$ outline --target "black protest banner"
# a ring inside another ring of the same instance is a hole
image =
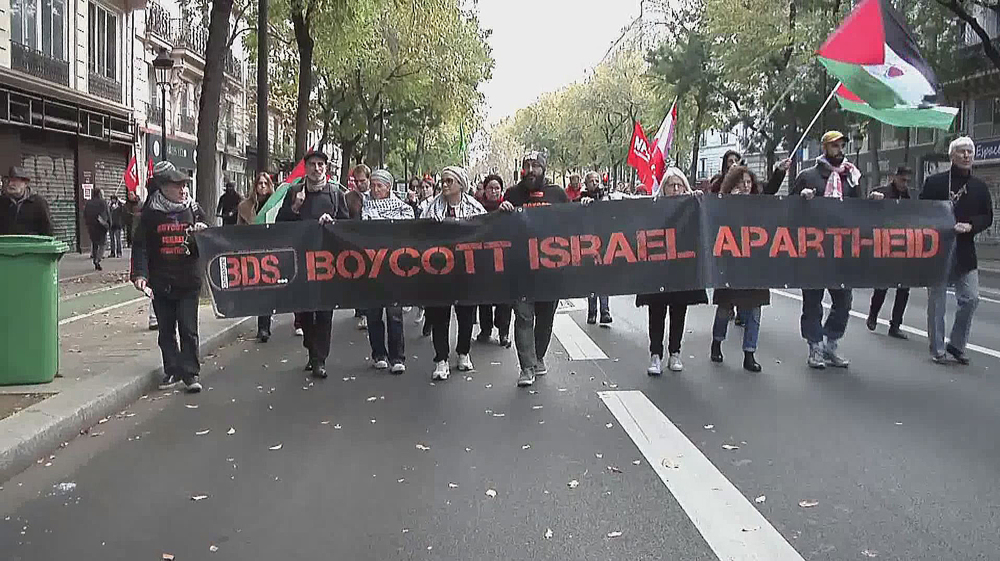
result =
[[[593,203],[589,206],[570,204],[492,214],[465,221],[341,221],[323,227],[314,222],[213,228],[195,235],[217,309],[222,316],[235,317],[308,310],[412,304],[491,303],[520,299],[547,300],[596,294],[636,294],[710,287],[751,288],[791,287],[795,288],[922,286],[943,282],[954,245],[954,220],[948,202],[922,201],[811,200],[757,196],[706,196]]]

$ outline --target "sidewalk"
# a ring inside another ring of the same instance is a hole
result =
[[[96,271],[88,253],[79,253],[71,252],[64,255],[58,264],[60,282],[73,280],[85,275],[90,276],[96,272],[99,276],[101,272]],[[103,274],[128,272],[131,253],[131,248],[124,248],[122,258],[105,257],[102,261]]]
[[[0,386],[0,484],[102,419],[120,412],[156,385],[161,375],[161,360],[155,333],[147,329],[147,302],[144,298],[137,302],[124,303],[112,309],[60,322],[60,377],[48,384],[24,386]],[[199,311],[201,348],[202,356],[251,332],[253,326],[246,319],[218,319],[209,305],[203,304]],[[61,300],[61,307],[85,300],[86,296]],[[134,299],[134,289],[123,298]]]

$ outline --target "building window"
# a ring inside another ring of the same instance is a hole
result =
[[[720,133],[720,144],[723,145],[728,145],[729,143],[729,133],[727,132],[724,132]]]
[[[707,158],[700,158],[699,163],[699,170],[698,177],[701,178],[707,177],[707,168],[706,170]]]
[[[65,0],[11,0],[11,41],[41,52],[50,57],[57,60],[66,60],[66,35]]]
[[[118,32],[117,15],[92,2],[89,5],[89,46],[88,59],[90,71],[112,80],[117,80],[117,48]]]
[[[700,140],[700,146],[703,147],[707,146],[707,139],[708,133],[706,132],[707,133],[702,133]]]

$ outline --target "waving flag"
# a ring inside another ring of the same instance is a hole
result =
[[[866,114],[880,120],[892,118],[891,124],[902,126],[935,126],[946,128],[941,114],[951,113],[951,108],[937,107],[938,83],[934,72],[919,53],[914,36],[908,28],[902,15],[893,8],[889,0],[863,0],[817,51],[820,60],[827,70],[841,81],[851,95],[838,96],[843,108]],[[854,98],[860,100],[868,107],[857,106]],[[939,125],[919,124],[928,122]]]
[[[306,174],[305,167],[305,159],[299,161],[290,174],[268,199],[266,203],[262,206],[255,220],[255,224],[270,224],[275,222],[278,213],[284,201],[286,195],[291,186],[296,184],[304,180]]]
[[[674,135],[674,130],[677,119],[677,102],[675,100],[663,121],[656,135],[653,140],[653,149],[650,164],[652,176],[657,184],[661,181],[666,167],[666,159],[673,141]]]
[[[128,193],[133,194],[135,193],[139,185],[139,178],[137,172],[137,162],[134,150],[132,155],[125,170],[124,177],[124,182]]]
[[[649,142],[640,124],[637,120],[634,125],[634,129],[627,161],[627,163],[637,170],[638,176],[643,185],[651,192],[654,180],[650,165],[651,163],[651,155]]]
[[[929,107],[920,108],[906,105],[900,105],[892,108],[882,109],[877,109],[868,104],[841,84],[836,91],[836,97],[842,109],[853,112],[866,115],[884,123],[899,127],[915,127],[934,128],[946,130],[950,129],[958,112],[957,108],[933,105]]]

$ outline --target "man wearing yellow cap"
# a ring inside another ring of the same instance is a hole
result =
[[[801,335],[808,341],[809,351],[807,362],[809,367],[819,369],[829,366],[847,368],[850,362],[838,352],[839,341],[845,335],[852,303],[852,293],[850,289],[829,288],[829,292],[833,303],[824,325],[823,320],[823,289],[802,289]],[[840,200],[859,197],[858,185],[861,174],[855,166],[846,160],[844,153],[845,137],[840,131],[829,131],[822,136],[823,154],[818,158],[814,166],[803,171],[798,175],[789,195],[800,195],[809,201],[817,196]]]

